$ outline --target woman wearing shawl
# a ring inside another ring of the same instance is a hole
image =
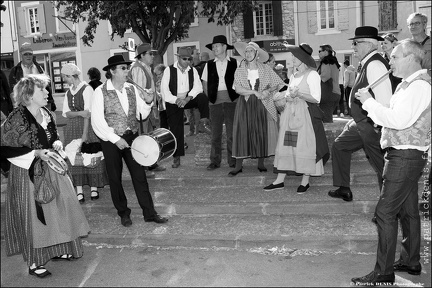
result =
[[[5,206],[5,234],[6,254],[9,256],[21,254],[29,267],[29,274],[42,278],[52,274],[43,266],[50,260],[69,260],[83,256],[81,237],[90,233],[89,225],[76,197],[72,183],[68,174],[64,175],[59,174],[46,165],[48,149],[61,150],[63,146],[59,139],[53,116],[49,110],[44,107],[47,103],[48,95],[46,88],[50,80],[45,74],[35,75],[30,74],[19,81],[14,88],[14,98],[18,106],[11,112],[1,127],[1,149],[11,163]],[[54,191],[55,197],[51,202],[44,204],[35,201],[35,193],[43,192],[45,188]],[[39,187],[40,180],[43,184]]]
[[[234,85],[235,90],[240,96],[236,106],[233,127],[233,138],[232,157],[236,159],[235,169],[229,173],[229,176],[235,176],[242,171],[243,158],[258,158],[258,169],[261,173],[267,171],[264,165],[264,158],[274,155],[276,144],[278,130],[277,126],[278,116],[272,97],[284,84],[280,77],[275,73],[271,67],[262,63],[267,61],[269,57],[267,52],[261,49],[256,43],[252,42],[246,43],[242,42],[238,42],[233,45],[240,55],[244,58],[235,72]]]
[[[274,172],[278,174],[277,179],[271,184],[263,188],[266,190],[284,189],[284,180],[286,175],[303,175],[301,183],[297,190],[298,193],[305,193],[309,187],[309,180],[310,176],[320,176],[325,173],[323,167],[329,158],[329,150],[322,119],[324,114],[318,106],[321,99],[320,75],[315,70],[316,66],[315,62],[311,56],[313,49],[307,44],[303,43],[299,46],[291,45],[287,45],[287,50],[293,54],[293,64],[296,71],[290,78],[288,90],[283,92],[279,92],[275,97],[285,99],[286,103],[280,118],[280,126],[275,158],[274,159]]]

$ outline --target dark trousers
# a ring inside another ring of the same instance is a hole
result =
[[[333,112],[333,114],[338,115],[338,106],[339,104],[339,113],[344,113],[344,103],[345,99],[344,94],[344,88],[342,84],[339,84],[341,94],[338,105],[337,104]]]
[[[333,123],[333,112],[337,106],[339,102],[340,98],[340,95],[332,92],[329,92],[330,97],[328,97],[329,99],[322,100],[319,104],[319,106],[323,112],[323,122],[326,123]]]
[[[344,93],[345,97],[345,100],[347,104],[346,104],[348,115],[352,114],[351,113],[349,105],[349,99],[352,88],[352,87],[347,86],[345,89],[345,95]]]
[[[160,127],[161,128],[169,129],[168,123],[166,110],[162,110],[164,111],[159,111]]]
[[[384,179],[380,197],[376,209],[375,214],[377,219],[378,237],[378,244],[376,265],[374,270],[381,274],[392,274],[397,243],[398,225],[398,214],[400,217],[402,232],[402,242],[400,256],[403,264],[411,266],[418,265],[420,260],[420,216],[418,206],[418,182],[427,160],[427,154],[421,151],[413,149],[407,149],[403,150],[390,150],[385,154]]]
[[[156,214],[151,194],[150,194],[144,166],[142,166],[135,161],[132,156],[131,149],[128,148],[121,150],[114,144],[108,141],[100,141],[105,159],[106,168],[108,175],[111,195],[113,203],[120,217],[130,215],[131,211],[127,206],[127,199],[123,188],[122,181],[123,160],[124,160],[131,175],[133,185],[139,204],[143,211],[144,219],[152,218]],[[138,133],[130,133],[130,134],[121,136],[128,142],[129,146],[138,135]]]
[[[346,187],[350,187],[350,171],[351,157],[352,153],[363,148],[367,158],[377,175],[379,185],[381,190],[383,169],[384,164],[383,153],[380,146],[380,141],[381,133],[375,130],[372,124],[365,119],[357,123],[353,120],[350,120],[345,126],[343,131],[335,140],[332,146],[333,185],[337,187],[343,186]]]
[[[180,108],[175,104],[166,103],[166,108],[168,124],[170,130],[176,138],[177,144],[177,148],[173,156],[185,156],[184,141],[184,109],[197,108],[199,109],[201,119],[204,118],[209,118],[209,112],[208,97],[203,93],[201,93],[187,103],[184,108]]]
[[[225,123],[226,130],[227,144],[227,162],[229,166],[235,165],[235,160],[232,156],[233,128],[234,117],[236,105],[238,103],[230,102],[226,102],[218,104],[209,106],[211,123],[212,133],[212,143],[211,147],[210,160],[212,164],[220,165],[222,158],[222,146],[223,124]]]

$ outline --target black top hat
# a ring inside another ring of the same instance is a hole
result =
[[[375,39],[379,41],[384,41],[384,39],[382,37],[378,36],[378,29],[374,27],[370,26],[364,26],[356,28],[355,33],[355,37],[348,39],[351,40],[361,38],[370,38]]]
[[[213,41],[212,43],[205,45],[207,46],[204,46],[210,50],[212,50],[212,44],[219,43],[227,45],[227,50],[230,49],[234,49],[234,46],[228,44],[226,36],[222,35],[216,35],[218,36],[214,36]]]
[[[122,64],[126,64],[128,65],[132,63],[132,61],[125,61],[123,57],[123,55],[113,55],[115,56],[111,56],[108,60],[108,65],[104,67],[103,68],[104,71],[108,71],[108,70],[110,67]]]

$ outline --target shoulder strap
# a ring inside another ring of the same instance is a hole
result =
[[[428,35],[421,43],[422,46],[424,46],[424,45],[430,37]]]

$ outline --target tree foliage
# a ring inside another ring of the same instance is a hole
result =
[[[227,25],[232,23],[237,15],[248,9],[252,8],[256,5],[256,1],[199,1],[201,8],[195,7],[195,1],[165,1],[156,0],[152,1],[56,1],[56,8],[59,9],[61,5],[65,5],[65,18],[74,22],[82,21],[87,23],[82,40],[85,45],[89,46],[93,43],[97,28],[100,20],[109,20],[112,26],[112,31],[111,40],[116,35],[123,37],[127,29],[131,29],[140,39],[144,43],[151,43],[153,48],[158,50],[159,55],[163,55],[166,51],[170,43],[188,38],[188,33],[190,26],[194,21],[195,16],[208,18],[208,22],[215,22],[219,25]]]

